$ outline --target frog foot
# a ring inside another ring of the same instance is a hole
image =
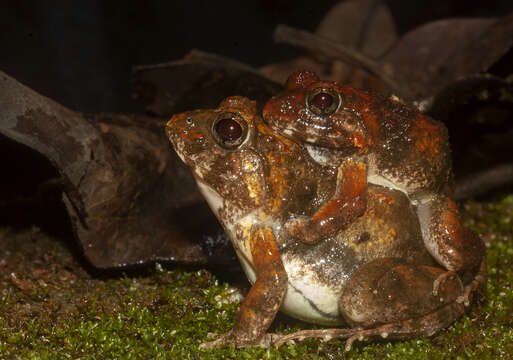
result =
[[[271,333],[267,333],[263,336],[257,341],[252,341],[250,342],[246,341],[242,341],[234,336],[231,331],[230,332],[223,334],[208,333],[207,337],[215,340],[207,342],[201,343],[199,346],[200,349],[211,349],[220,347],[233,345],[238,348],[246,348],[256,346],[264,348],[267,348],[274,344],[282,335]]]
[[[475,280],[473,280],[470,284],[464,287],[464,289],[463,294],[456,299],[457,303],[462,303],[466,306],[470,306],[471,297],[470,295],[480,286],[479,282]]]
[[[372,329],[355,328],[345,329],[333,329],[311,330],[305,330],[282,336],[279,340],[274,343],[275,347],[278,347],[285,343],[294,341],[295,340],[301,341],[307,338],[319,338],[323,341],[327,342],[333,339],[346,339],[345,352],[350,351],[355,340],[362,341],[378,336],[384,338],[388,338],[390,331],[394,329],[395,324],[388,324]]]
[[[208,333],[207,337],[210,339],[215,339],[215,340],[207,342],[201,343],[199,346],[200,349],[210,349],[228,345],[229,345],[235,342],[233,340],[230,332],[223,334]]]
[[[433,290],[432,292],[433,296],[438,296],[438,292],[444,284],[446,280],[450,280],[454,279],[454,276],[457,276],[456,272],[452,271],[448,271],[444,273],[443,273],[439,276],[433,281]],[[443,292],[443,287],[442,290]]]
[[[301,341],[307,338],[320,338],[325,341],[336,339],[346,339],[345,351],[349,351],[356,340],[361,341],[373,338],[405,339],[423,336],[432,336],[438,331],[448,326],[457,319],[464,313],[464,306],[460,303],[453,301],[438,309],[419,318],[411,319],[380,325],[374,328],[365,329],[360,327],[340,329],[305,330],[282,336],[273,344],[277,347],[287,342],[295,340]]]
[[[333,329],[305,330],[304,330],[289,334],[280,336],[273,344],[276,348],[286,343],[294,343],[294,340],[302,341],[308,338],[319,338],[323,341],[327,342],[333,339],[348,339],[346,343],[346,351],[349,351],[353,342],[360,337],[359,334],[362,331],[366,331],[360,328],[339,329],[335,328]],[[352,341],[351,339],[354,337],[355,337]],[[347,345],[349,342],[349,347]]]
[[[481,263],[480,268],[472,281],[467,285],[464,288],[463,294],[456,299],[457,303],[462,303],[466,306],[470,305],[471,298],[471,294],[477,291],[485,294],[486,292],[487,273],[486,266],[486,261],[485,257]]]

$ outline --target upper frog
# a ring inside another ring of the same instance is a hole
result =
[[[400,191],[408,197],[418,216],[425,245],[429,252],[442,266],[451,271],[462,271],[474,268],[482,262],[484,251],[483,243],[476,235],[464,228],[456,205],[451,196],[451,163],[447,129],[443,124],[422,114],[417,110],[404,104],[396,97],[385,98],[378,95],[371,95],[352,87],[334,82],[322,81],[311,71],[297,71],[288,78],[285,91],[269,100],[263,110],[264,121],[276,132],[304,145],[313,160],[321,164],[338,164],[343,169],[349,161],[359,161],[366,165],[365,174],[359,174],[369,184],[379,185]],[[312,218],[288,225],[289,233],[306,242],[315,242],[320,231],[312,231]],[[360,216],[366,207],[365,199],[349,213],[350,222]],[[344,175],[339,179],[339,183],[352,183],[353,179]]]
[[[268,101],[263,111],[264,121],[277,132],[296,141],[305,143],[312,157],[320,162],[335,162],[339,159],[349,157],[364,158],[368,166],[368,181],[399,189],[415,200],[419,200],[428,192],[437,192],[448,183],[450,175],[450,154],[447,131],[443,124],[422,114],[417,110],[402,103],[394,96],[387,98],[377,95],[371,95],[350,86],[328,81],[322,81],[311,71],[298,71],[291,75],[286,84],[286,90]]]
[[[300,319],[323,324],[347,323],[352,328],[324,330],[323,336],[358,338],[378,336],[402,337],[428,335],[447,325],[463,313],[463,305],[458,300],[472,282],[473,276],[463,284],[457,274],[437,266],[425,245],[424,236],[415,205],[401,191],[366,182],[366,164],[355,157],[331,163],[320,163],[312,158],[304,144],[289,139],[273,130],[258,116],[254,102],[242,97],[229,97],[216,109],[191,111],[176,115],[166,124],[167,135],[181,159],[191,168],[199,188],[230,237],[245,272],[253,285],[241,306],[232,330],[205,346],[228,344],[246,346],[260,343],[279,309]],[[435,205],[436,220],[443,215],[450,221],[457,219],[457,214],[448,213],[442,205]],[[464,235],[457,222],[449,235],[457,238],[456,245]],[[301,236],[313,228],[321,234],[311,241]],[[459,253],[460,249],[448,241],[446,251]],[[469,266],[474,270],[481,264],[481,257]],[[435,239],[442,229],[434,227]],[[350,216],[355,209],[359,209],[358,216]]]

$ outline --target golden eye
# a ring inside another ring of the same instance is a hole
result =
[[[328,116],[332,114],[337,111],[339,107],[341,102],[340,95],[332,89],[324,87],[320,87],[312,90],[309,92],[306,98],[306,102],[307,108],[315,114],[321,116]]]
[[[227,149],[234,149],[243,143],[244,140],[247,133],[247,123],[241,116],[235,113],[222,113],[214,122],[212,128],[212,132],[219,145]]]

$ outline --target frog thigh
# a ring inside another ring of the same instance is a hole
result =
[[[367,328],[414,319],[422,318],[430,314],[437,314],[437,310],[454,303],[463,290],[461,282],[457,275],[447,279],[443,287],[435,297],[433,293],[433,282],[446,272],[440,268],[422,265],[407,264],[404,260],[395,258],[381,258],[364,265],[353,274],[342,294],[339,304],[340,312],[351,326],[360,326]],[[441,319],[435,319],[433,322],[437,328],[443,327],[446,322]],[[453,315],[458,318],[463,312],[463,306],[461,306],[461,313],[457,312]],[[440,326],[436,326],[437,322]]]

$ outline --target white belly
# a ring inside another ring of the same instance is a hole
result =
[[[290,316],[305,321],[325,325],[341,325],[345,321],[340,317],[338,307],[338,300],[340,297],[343,280],[340,284],[341,286],[337,289],[330,288],[315,281],[315,276],[313,271],[308,271],[308,266],[315,266],[315,264],[300,264],[291,259],[282,256],[283,263],[288,276],[288,286],[284,300],[279,310]],[[252,285],[256,280],[256,272],[241,252],[237,252],[241,264],[249,280]]]

